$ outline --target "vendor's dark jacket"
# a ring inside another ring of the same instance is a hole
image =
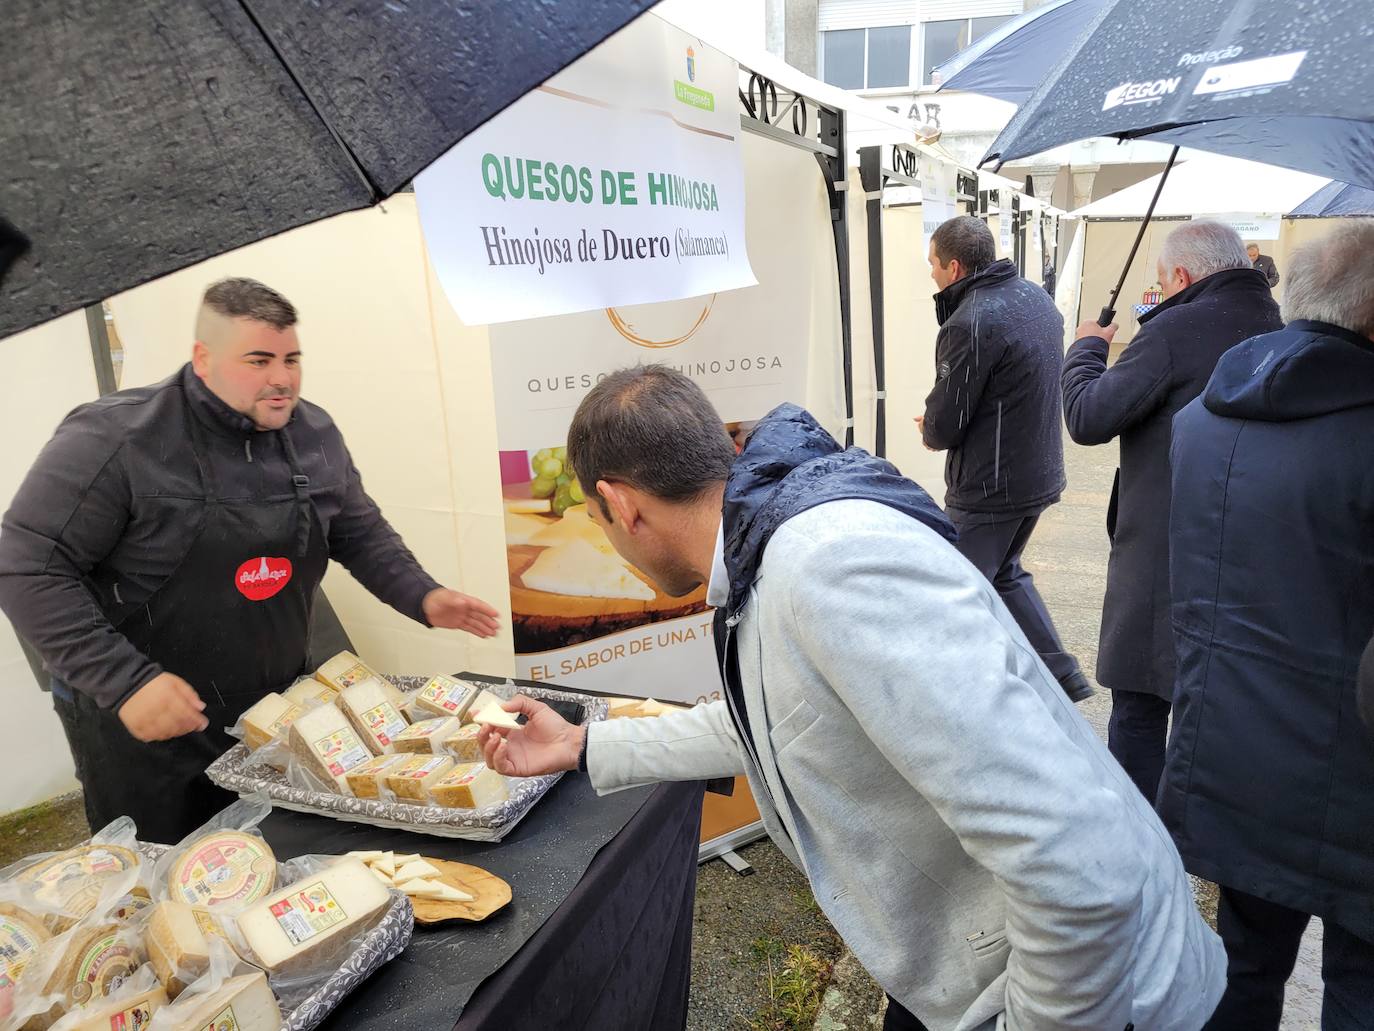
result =
[[[1338,925],[1374,942],[1374,750],[1357,711],[1357,668],[1374,628],[1374,469],[1365,446],[1374,436],[1374,342],[1336,326],[1296,320],[1284,330],[1247,340],[1222,357],[1202,397],[1185,407],[1174,420],[1171,538],[1172,619],[1179,660],[1173,726],[1158,805],[1190,873]]]
[[[1164,301],[1140,319],[1140,331],[1109,369],[1108,343],[1098,336],[1078,340],[1065,356],[1063,376],[1064,413],[1070,437],[1081,445],[1097,445],[1120,439],[1120,462],[1107,513],[1107,531],[1111,541],[1096,677],[1105,688],[1145,692],[1167,700],[1174,694],[1175,654],[1169,622],[1168,527],[1170,492],[1169,453],[1171,424],[1176,413],[1201,393],[1221,354],[1248,337],[1277,330],[1282,324],[1280,313],[1260,273],[1250,269],[1230,269],[1210,275]]]
[[[112,626],[106,613],[149,599],[186,556],[200,529],[207,502],[188,434],[188,419],[196,419],[220,495],[229,498],[277,500],[294,496],[293,475],[282,437],[289,436],[332,556],[369,590],[407,616],[423,623],[422,600],[438,584],[426,574],[366,492],[339,431],[325,410],[301,400],[284,430],[262,431],[211,393],[188,366],[160,384],[118,392],[77,408],[63,421],[24,480],[0,526],[0,607],[59,681],[112,709],[162,671]]]
[[[1280,276],[1273,258],[1269,255],[1261,254],[1252,261],[1252,267],[1264,274],[1270,287],[1276,287],[1280,281]]]
[[[937,383],[926,400],[923,435],[926,446],[946,452],[946,507],[973,513],[1029,514],[1057,502],[1065,486],[1059,381],[1063,350],[1063,318],[1044,289],[1018,276],[1014,265],[1005,258],[939,292],[934,299],[940,328],[936,343]]]

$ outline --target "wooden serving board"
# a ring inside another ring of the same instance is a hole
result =
[[[508,883],[492,874],[475,866],[428,857],[421,857],[440,872],[439,881],[475,897],[469,902],[461,902],[415,898],[411,899],[416,922],[423,924],[434,924],[452,920],[480,922],[507,905],[512,900],[512,889]]]

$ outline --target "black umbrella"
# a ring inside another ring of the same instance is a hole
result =
[[[369,206],[398,190],[454,143],[651,6],[651,0],[171,0],[46,0],[7,5],[0,51],[0,225],[5,239],[29,241],[28,252],[18,256],[0,238],[0,338],[213,255],[334,214]]]
[[[1374,42],[1374,0],[1323,0],[1319,3],[1288,0],[1200,0],[1187,4],[1149,0],[1113,0],[1008,124],[982,162],[996,166],[1087,137],[1139,138],[1197,148],[1313,173],[1374,188],[1374,64],[1367,59]]]

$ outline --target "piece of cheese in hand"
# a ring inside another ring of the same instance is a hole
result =
[[[428,786],[439,779],[453,767],[454,760],[447,756],[413,755],[391,770],[385,777],[386,785],[399,800],[429,804]]]
[[[71,1027],[69,1031],[144,1031],[149,1027],[154,1014],[167,1005],[169,998],[161,985],[155,985],[132,996],[125,996],[114,1002],[103,1002],[90,1005],[81,1010],[80,1022]]]
[[[480,691],[479,687],[445,676],[440,675],[432,678],[417,692],[414,701],[414,709],[434,717],[455,717],[461,720],[465,715]]]
[[[656,595],[655,590],[634,574],[623,562],[599,550],[581,538],[575,538],[556,546],[545,549],[521,576],[524,586],[529,589],[571,596],[652,601]]]
[[[417,721],[395,739],[395,751],[416,754],[434,754],[442,750],[442,742],[459,730],[463,724],[457,719],[449,716]]]
[[[185,903],[165,901],[153,906],[145,926],[144,938],[149,960],[157,977],[170,998],[175,999],[187,985],[205,973],[210,966],[210,947],[206,928],[217,926],[206,911],[198,911]]]
[[[238,929],[260,966],[272,974],[336,964],[349,939],[364,929],[390,905],[391,895],[362,861],[346,856],[317,874],[309,875],[270,896],[238,915]]]
[[[346,777],[349,789],[355,797],[362,799],[380,799],[381,795],[380,787],[386,776],[411,756],[403,753],[379,755],[348,771]],[[365,863],[373,861],[365,859]]]
[[[250,750],[256,750],[274,739],[301,714],[302,709],[279,694],[273,692],[266,695],[241,715],[244,727],[244,743]]]
[[[279,1031],[285,1024],[278,1004],[265,976],[260,971],[229,978],[215,991],[207,995],[189,996],[167,1007],[159,1018],[159,1026],[167,1031]]]
[[[298,717],[288,730],[288,740],[292,751],[300,762],[308,767],[327,784],[332,783],[339,794],[349,795],[346,773],[372,758],[372,752],[353,728],[342,711],[334,706],[321,706]]]
[[[398,868],[395,875],[395,880],[400,882],[418,879],[433,878],[441,876],[440,871],[423,859],[418,859]]]
[[[499,705],[491,704],[471,717],[474,723],[516,729],[520,727],[515,714],[507,711]]]
[[[481,762],[456,766],[442,779],[430,786],[430,794],[436,805],[452,808],[477,808],[502,802],[510,798],[505,779]]]
[[[393,741],[410,726],[393,703],[389,693],[380,682],[374,679],[368,679],[350,686],[339,694],[337,703],[355,729],[374,753],[388,754],[395,751]]]

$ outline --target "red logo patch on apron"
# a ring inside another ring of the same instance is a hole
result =
[[[291,581],[293,569],[290,560],[286,558],[258,557],[244,562],[238,569],[235,575],[235,586],[242,595],[254,602],[266,600],[278,593]]]

